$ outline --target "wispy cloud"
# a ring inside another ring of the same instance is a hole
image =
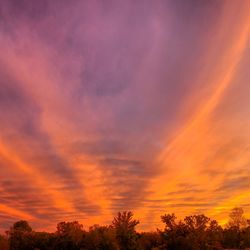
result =
[[[46,225],[50,226],[61,220],[80,220],[86,225],[110,221],[117,210],[132,209],[148,227],[154,226],[151,222],[159,221],[160,214],[167,211],[174,211],[181,215],[185,212],[203,211],[219,219],[225,219],[225,209],[237,204],[243,204],[248,212],[249,175],[246,170],[249,163],[249,88],[247,82],[249,78],[249,1],[237,3],[226,1],[176,1],[138,2],[130,1],[122,2],[110,1],[104,4],[100,1],[29,1],[5,0],[0,3],[0,147],[0,215],[4,229],[20,218],[31,220],[35,227],[42,228]]]

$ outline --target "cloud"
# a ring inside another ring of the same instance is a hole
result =
[[[240,198],[240,192],[247,192],[248,174],[242,170],[247,166],[249,133],[247,116],[249,109],[246,82],[249,53],[245,54],[249,34],[247,0],[239,4],[217,1],[184,1],[135,2],[131,1],[102,3],[97,1],[41,1],[35,4],[30,0],[18,1],[11,0],[0,2],[0,43],[2,50],[0,57],[0,154],[1,158],[0,189],[0,209],[5,225],[9,225],[22,215],[26,218],[31,218],[36,228],[50,226],[61,219],[81,220],[87,225],[109,220],[117,210],[132,209],[148,226],[150,219],[156,220],[165,209],[176,209],[177,213],[200,211],[208,211],[211,215],[218,207],[236,203],[248,204],[246,198]],[[228,190],[237,193],[237,199],[232,202],[223,190]],[[242,98],[233,99],[234,93]]]
[[[243,191],[244,189],[247,190],[250,188],[250,184],[249,183],[250,179],[249,175],[247,175],[245,176],[236,177],[226,178],[224,181],[221,186],[219,186],[216,190],[216,192],[224,192],[229,193],[227,192],[232,192],[240,190]],[[230,196],[230,193],[229,194]]]

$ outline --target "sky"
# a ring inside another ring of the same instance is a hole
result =
[[[139,230],[151,230],[162,227],[160,215],[173,212],[180,218],[186,215],[203,213],[223,224],[227,221],[229,210],[236,206],[241,206],[250,218],[250,27],[250,0],[233,1],[227,0],[158,0],[154,1],[76,0],[35,1],[29,0],[0,0],[0,226],[0,230],[7,230],[16,220],[27,219],[35,230],[55,230],[57,222],[79,220],[85,229],[94,224],[110,224],[117,211],[132,210],[136,218],[140,220]]]

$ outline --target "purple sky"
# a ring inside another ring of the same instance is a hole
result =
[[[20,218],[29,220],[34,227],[40,229],[53,229],[56,223],[63,220],[78,220],[87,226],[96,223],[110,223],[115,212],[131,209],[142,222],[141,229],[155,228],[160,222],[160,215],[166,212],[175,212],[181,216],[189,212],[204,212],[224,223],[228,210],[237,205],[243,206],[246,213],[250,212],[249,140],[250,136],[249,69],[250,51],[249,47],[250,1],[193,0],[145,1],[61,1],[2,0],[0,6],[0,227],[5,229]]]

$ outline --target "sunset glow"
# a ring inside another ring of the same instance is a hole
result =
[[[225,225],[229,210],[240,205],[250,217],[250,0],[232,1],[227,0],[195,1],[190,0],[146,1],[36,1],[2,0],[0,4],[0,202],[0,231],[5,230],[19,219],[27,219],[36,230],[54,230],[57,223],[63,220],[70,221],[78,220],[86,227],[95,224],[109,224],[118,211],[131,210],[141,222],[138,226],[138,230],[151,230],[162,227],[160,215],[175,212],[181,219],[185,214],[204,213]]]

